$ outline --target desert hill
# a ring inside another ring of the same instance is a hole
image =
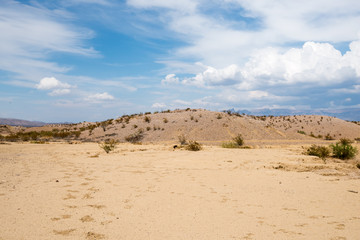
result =
[[[14,134],[31,134],[30,139],[76,139],[82,141],[103,141],[107,139],[114,139],[120,142],[127,142],[126,138],[130,136],[138,136],[137,140],[143,142],[178,142],[178,137],[183,136],[188,140],[194,140],[209,144],[217,144],[223,141],[230,140],[240,133],[246,141],[265,141],[270,142],[275,140],[320,141],[344,138],[355,139],[360,139],[360,127],[358,124],[327,116],[300,115],[276,117],[272,116],[261,116],[241,115],[236,113],[226,112],[217,112],[199,109],[187,109],[185,110],[179,110],[140,114],[129,115],[125,115],[116,119],[111,119],[100,122],[86,122],[75,124],[49,125],[41,127],[20,128],[12,129]],[[42,132],[41,134],[33,133],[36,132]],[[2,135],[9,135],[9,132]]]
[[[38,127],[46,125],[46,123],[37,121],[30,121],[18,119],[8,118],[0,118],[0,125],[18,126],[29,127]]]

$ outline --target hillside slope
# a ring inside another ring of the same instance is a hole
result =
[[[306,115],[275,117],[271,116],[265,117],[259,117],[253,116],[211,111],[199,109],[185,110],[166,111],[158,113],[135,114],[130,116],[126,115],[116,119],[111,119],[100,122],[86,122],[75,124],[47,125],[42,127],[20,128],[10,128],[3,132],[6,135],[12,134],[7,130],[13,129],[13,133],[19,132],[20,137],[15,139],[41,139],[45,140],[64,139],[76,139],[82,141],[103,141],[107,139],[114,139],[120,142],[125,142],[127,137],[137,133],[141,132],[139,141],[144,142],[178,142],[178,137],[183,136],[188,140],[193,140],[205,143],[212,144],[230,140],[240,133],[246,141],[258,141],[271,142],[275,140],[317,141],[328,139],[336,139],[345,138],[356,139],[360,138],[360,126],[356,124],[338,119],[333,117]],[[26,137],[22,136],[27,133],[30,135]],[[41,134],[34,134],[34,132],[42,132]]]

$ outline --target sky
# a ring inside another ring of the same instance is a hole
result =
[[[170,109],[199,108],[214,110],[236,109],[285,108],[298,110],[360,108],[360,0],[270,0],[113,0],[71,0],[33,1],[0,0],[0,117],[53,122],[64,122],[99,121],[127,114],[158,111]]]

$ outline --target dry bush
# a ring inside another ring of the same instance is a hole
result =
[[[189,141],[189,143],[185,148],[186,150],[193,151],[198,151],[202,150],[202,148],[201,144],[195,141]]]
[[[109,139],[111,140],[106,140],[106,141],[99,144],[100,148],[102,148],[106,153],[110,153],[109,152],[114,150],[117,144],[117,142],[113,139]]]
[[[330,156],[330,149],[328,147],[324,146],[311,145],[306,151],[306,153],[307,155],[316,156],[324,160],[325,159]]]
[[[143,131],[144,130],[140,129],[138,131],[126,137],[125,138],[126,141],[132,143],[139,143],[144,137]]]

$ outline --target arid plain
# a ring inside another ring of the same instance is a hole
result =
[[[324,161],[317,157],[304,155],[304,149],[314,143],[325,145],[334,143],[338,140],[327,141],[297,133],[295,127],[283,129],[284,124],[277,128],[267,127],[270,138],[250,138],[251,134],[263,134],[260,127],[251,132],[251,126],[239,123],[246,131],[228,131],[233,125],[221,122],[225,119],[225,115],[221,119],[212,117],[214,122],[220,122],[221,129],[231,133],[243,133],[249,149],[229,149],[220,147],[221,141],[214,136],[215,141],[207,142],[200,129],[193,127],[194,135],[189,137],[204,143],[203,150],[195,152],[174,148],[175,140],[156,141],[157,135],[147,136],[150,140],[139,144],[121,143],[109,154],[105,153],[96,142],[72,141],[62,141],[39,144],[28,142],[6,142],[0,145],[0,240],[25,239],[357,239],[360,234],[360,170],[356,166],[360,157],[346,161],[329,157]],[[157,133],[186,131],[177,127],[176,131],[164,126],[165,130],[150,131]],[[208,112],[202,112],[202,116],[188,121],[201,126],[201,118],[206,116]],[[358,133],[345,129],[341,136]],[[268,124],[263,119],[253,125]],[[270,133],[279,134],[279,138],[273,137]],[[330,131],[339,131],[334,126]]]

